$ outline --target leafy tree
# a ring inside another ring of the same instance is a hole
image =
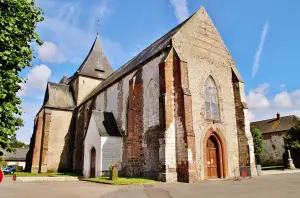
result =
[[[34,0],[0,0],[0,148],[9,151],[13,150],[10,144],[11,140],[15,133],[23,124],[21,117],[21,99],[17,96],[17,92],[21,89],[20,84],[25,82],[25,80],[19,77],[19,73],[24,69],[31,66],[31,62],[33,58],[33,50],[30,45],[35,42],[41,45],[42,43],[37,33],[35,32],[37,23],[43,21],[43,13],[41,9],[36,7],[35,6]]]
[[[289,149],[300,149],[300,121],[298,118],[297,124],[288,130],[287,135],[284,137],[286,142],[286,148]]]
[[[5,165],[5,161],[1,156],[0,158],[0,168],[1,168]]]
[[[16,137],[17,136],[13,136],[11,142],[12,149],[13,148],[27,148],[30,146],[26,144],[26,143],[18,141]]]
[[[254,152],[258,165],[259,163],[260,156],[263,150],[263,136],[259,129],[254,126],[251,126],[251,133],[253,138],[254,148]]]

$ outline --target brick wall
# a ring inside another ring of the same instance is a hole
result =
[[[125,157],[124,168],[125,174],[134,177],[140,176],[140,170],[142,167],[143,158],[142,145],[142,136],[141,132],[143,131],[143,85],[142,71],[138,71],[136,75],[130,80],[129,85],[128,111],[128,135],[126,141],[124,153]]]
[[[74,119],[72,132],[73,150],[73,161],[73,171],[80,173],[82,173],[83,169],[84,155],[84,138],[86,134],[88,127],[88,123],[89,123],[92,112],[95,108],[95,101],[96,99],[94,98],[83,105],[79,108],[78,108],[74,114],[73,121]]]

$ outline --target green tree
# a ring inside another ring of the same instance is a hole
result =
[[[5,161],[1,156],[0,159],[0,169],[5,165]]]
[[[258,164],[259,164],[260,156],[263,150],[263,136],[259,129],[254,126],[251,126],[251,133],[253,138],[254,148],[254,153]]]
[[[17,136],[13,136],[11,140],[11,144],[9,144],[13,147],[11,148],[27,148],[30,146],[26,144],[26,143],[18,141],[16,137]]]
[[[32,67],[31,62],[33,58],[33,50],[30,45],[36,42],[41,46],[42,42],[36,32],[35,33],[37,23],[43,21],[43,13],[41,9],[36,7],[34,0],[0,0],[0,148],[9,151],[13,150],[10,144],[11,140],[15,134],[19,127],[23,126],[23,122],[21,118],[21,99],[17,96],[17,92],[21,89],[20,84],[25,83],[25,79],[21,78],[18,74],[27,67]]]
[[[288,130],[287,135],[285,135],[285,138],[284,136],[286,143],[286,148],[291,150],[292,149],[300,149],[300,121],[298,118],[298,120],[295,126],[294,126]]]

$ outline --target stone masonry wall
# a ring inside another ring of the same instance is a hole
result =
[[[248,141],[247,137],[245,133],[244,112],[243,113],[244,105],[241,101],[240,92],[240,88],[239,90],[240,83],[234,73],[232,74],[233,82],[233,90],[235,98],[235,109],[237,117],[236,116],[237,127],[237,131],[239,147],[239,165],[243,167],[250,166],[250,161],[249,150]]]
[[[235,106],[231,75],[231,67],[235,67],[233,60],[221,38],[205,10],[202,7],[182,28],[173,38],[173,46],[181,60],[187,62],[188,66],[188,76],[191,94],[193,99],[192,102],[193,126],[195,135],[196,155],[196,167],[198,175],[201,179],[205,179],[205,167],[204,160],[206,143],[204,141],[204,136],[208,133],[210,128],[213,128],[220,136],[224,137],[227,150],[226,153],[227,159],[226,176],[232,177],[239,173],[239,161],[238,148]],[[205,102],[204,98],[205,82],[210,75],[216,83],[218,92],[220,118],[220,122],[216,122],[206,119],[205,114]]]
[[[144,90],[143,95],[143,128],[144,130],[142,134],[142,142],[143,156],[144,156],[143,160],[143,164],[142,168],[143,176],[155,179],[157,179],[159,172],[159,147],[160,149],[159,140],[160,129],[159,124],[160,124],[159,119],[159,63],[160,59],[156,58],[145,66],[144,66],[142,71],[143,73],[142,77],[143,77]]]
[[[122,165],[126,174],[130,175],[135,174],[141,175],[145,177],[157,178],[159,162],[159,144],[158,135],[160,131],[159,128],[159,87],[158,66],[162,57],[160,56],[150,61],[143,66],[137,79],[136,70],[125,76],[117,82],[109,87],[105,90],[97,95],[96,99],[95,110],[113,112],[114,115],[121,132],[124,136],[124,144],[123,148],[124,152]],[[130,97],[132,97],[130,89],[130,80],[133,83],[131,89],[141,89],[135,93],[134,100],[130,102]],[[138,172],[133,172],[134,168],[129,168],[133,163],[139,167]],[[130,146],[134,140],[136,144],[141,146]],[[141,88],[137,88],[138,82],[142,82]],[[133,105],[134,112],[130,113],[131,106]],[[135,115],[141,115],[138,117],[130,116],[130,114]],[[131,161],[130,164],[126,162]],[[138,97],[141,103],[137,99]]]
[[[285,152],[284,145],[285,145],[283,136],[286,134],[286,131],[278,133],[263,134],[264,136],[263,147],[263,151],[261,155],[260,160],[261,165],[266,166],[273,166],[275,165],[280,166],[284,164],[283,157],[283,156]]]
[[[102,82],[102,80],[90,78],[82,76],[79,76],[78,79],[78,92],[76,104],[79,105],[87,96],[93,90]]]
[[[71,161],[72,152],[70,149],[71,144],[72,146],[71,139],[70,129],[72,117],[73,112],[68,111],[52,110],[51,121],[49,133],[48,145],[47,168],[49,172],[56,172],[71,171],[69,170],[72,166]]]

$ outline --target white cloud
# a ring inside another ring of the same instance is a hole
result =
[[[174,8],[176,10],[174,11],[178,22],[180,23],[189,17],[188,2],[188,0],[170,0],[170,2]]]
[[[275,107],[283,108],[287,108],[292,107],[292,100],[288,92],[285,91],[275,95],[275,97],[273,101]]]
[[[261,36],[260,44],[259,45],[254,58],[254,61],[252,69],[252,78],[254,78],[254,77],[258,71],[258,70],[260,66],[260,61],[264,45],[265,40],[268,32],[269,26],[269,21],[267,21],[264,25],[263,30]]]
[[[252,111],[248,111],[248,119],[251,121],[253,121],[255,117],[255,116]]]
[[[42,46],[39,46],[38,49],[38,54],[40,59],[45,62],[56,63],[62,63],[66,61],[66,58],[60,53],[58,51],[57,45],[52,42],[46,41],[45,41]]]
[[[266,84],[261,85],[255,89],[250,91],[247,97],[247,103],[249,108],[252,109],[259,109],[268,108],[270,104],[266,96],[265,95],[266,92],[269,87],[269,85],[265,83]]]
[[[275,118],[277,111],[283,116],[292,115],[300,116],[300,89],[295,91],[291,92],[284,90],[277,94],[273,97],[267,97],[267,93],[270,87],[267,83],[259,86],[255,89],[250,90],[246,98],[249,109],[249,113],[248,116],[251,121]]]
[[[52,4],[45,2],[48,6],[47,9],[57,10],[57,14],[48,13],[45,17],[45,21],[39,25],[39,31],[50,40],[58,44],[59,53],[64,55],[68,61],[75,64],[74,71],[84,59],[86,55],[87,55],[99,29],[98,19],[100,19],[100,26],[102,26],[105,19],[112,11],[109,9],[108,0],[103,0],[97,5],[89,7],[83,12],[81,4],[72,5],[56,1]],[[103,49],[111,64],[119,66],[128,61],[130,53],[126,51],[120,42],[104,37],[100,35],[103,46]],[[81,23],[81,18],[88,18],[85,23]]]
[[[27,81],[26,83],[21,85],[22,89],[18,92],[18,96],[21,97],[41,98],[44,96],[44,92],[48,81],[51,75],[51,71],[49,67],[43,64],[41,64],[31,69],[27,76],[26,77]]]

